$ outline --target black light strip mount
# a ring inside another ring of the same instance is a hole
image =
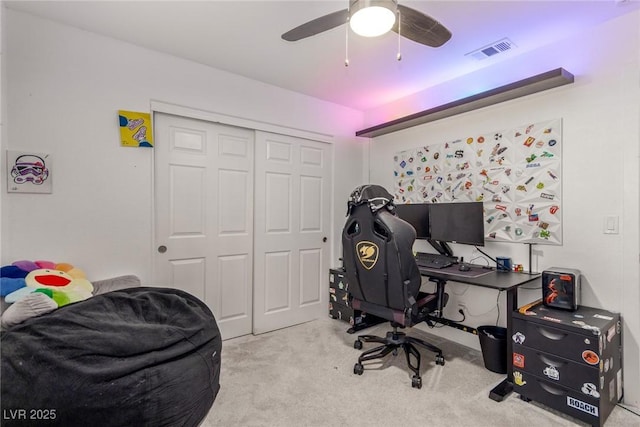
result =
[[[574,75],[561,68],[553,70],[471,96],[436,107],[419,112],[365,129],[356,132],[356,136],[367,137],[375,137],[456,115],[517,98],[575,82]]]

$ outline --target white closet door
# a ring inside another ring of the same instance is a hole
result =
[[[325,143],[263,132],[256,132],[256,164],[254,294],[254,333],[262,333],[326,316],[328,308],[328,278],[330,243],[328,239],[330,234],[332,146]]]
[[[156,112],[155,118],[155,239],[156,253],[154,269],[154,284],[185,290],[204,301],[214,313],[224,340],[252,332],[253,239],[254,131]]]

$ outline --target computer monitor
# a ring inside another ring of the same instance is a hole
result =
[[[425,203],[421,203],[419,204],[399,204],[395,205],[395,211],[397,216],[412,225],[416,231],[416,239],[429,239],[429,204]]]
[[[456,243],[480,246],[484,246],[484,227],[483,202],[457,202],[455,203],[437,203],[431,204],[429,210],[430,238],[435,241]]]

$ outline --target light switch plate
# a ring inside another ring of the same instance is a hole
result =
[[[619,217],[616,215],[612,215],[608,216],[605,216],[604,221],[604,226],[603,233],[606,234],[618,234],[619,232]]]

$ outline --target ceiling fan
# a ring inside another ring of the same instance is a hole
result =
[[[433,18],[414,9],[398,4],[397,0],[349,0],[349,8],[328,14],[305,23],[281,35],[285,41],[297,41],[337,27],[348,22],[353,30],[358,34],[371,37],[378,36],[391,30],[402,36],[421,44],[432,47],[440,47],[450,39],[452,34],[449,30]],[[367,30],[369,24],[381,24],[380,30]],[[370,14],[370,18],[365,17]]]

